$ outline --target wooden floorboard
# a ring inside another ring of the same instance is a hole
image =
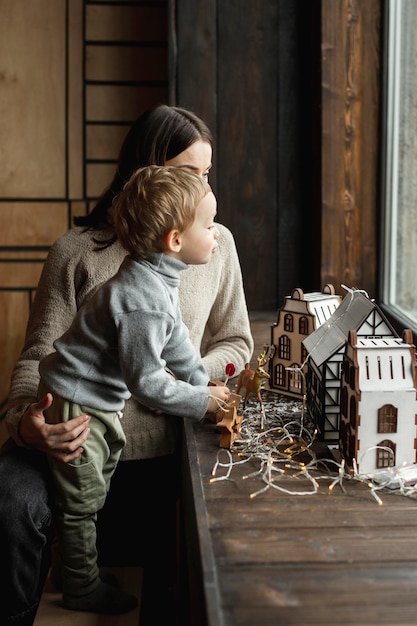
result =
[[[115,568],[105,568],[116,576],[120,584],[121,588],[137,596],[139,600],[138,608],[126,614],[118,616],[109,615],[109,616],[86,612],[71,611],[62,607],[61,603],[62,597],[62,593],[57,593],[51,589],[48,580],[45,586],[41,601],[34,624],[34,626],[139,626],[139,620],[140,600],[142,581],[142,568],[138,567],[129,567]]]

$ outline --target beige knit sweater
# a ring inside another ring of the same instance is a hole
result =
[[[97,251],[93,238],[107,239],[110,233],[87,231],[74,227],[54,243],[47,257],[31,310],[24,347],[12,375],[8,401],[11,407],[5,418],[12,436],[20,445],[24,445],[19,437],[18,425],[25,408],[36,399],[39,378],[38,367],[39,361],[53,350],[53,341],[65,332],[78,309],[99,284],[111,277],[117,270],[126,252],[117,242],[108,248]],[[222,225],[218,225],[220,233],[218,250],[207,265],[191,266],[181,274],[180,300],[183,319],[189,329],[192,342],[201,353],[210,378],[224,379],[225,364],[234,363],[238,373],[251,358],[253,347],[240,267],[235,244],[231,232]],[[121,459],[141,459],[159,456],[173,452],[177,443],[179,420],[173,416],[156,415],[131,398],[126,404],[122,424],[128,440]]]

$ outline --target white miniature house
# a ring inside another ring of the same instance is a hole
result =
[[[370,299],[362,292],[358,290],[348,293],[330,318],[316,330],[304,339],[303,343],[308,353],[307,387],[306,396],[307,410],[317,425],[318,431],[318,437],[328,443],[338,445],[339,441],[340,411],[341,368],[345,347],[350,330],[354,330],[362,338],[391,338],[399,336],[376,303]]]
[[[417,411],[417,374],[416,353],[411,330],[404,330],[402,338],[360,338],[355,331],[350,331],[343,358],[341,386],[341,396],[340,451],[348,467],[352,468],[355,461],[358,473],[368,475],[378,469],[416,463],[417,433],[416,429]]]
[[[269,373],[270,377],[267,383],[269,389],[294,398],[302,399],[306,391],[303,382],[308,366],[306,362],[307,352],[302,343],[303,339],[324,323],[334,312],[340,304],[342,300],[341,296],[336,295],[333,285],[329,284],[324,287],[322,292],[303,293],[302,289],[298,288],[294,289],[291,295],[285,297],[283,307],[278,310],[277,321],[271,328],[271,345],[273,349],[273,355],[269,362]]]

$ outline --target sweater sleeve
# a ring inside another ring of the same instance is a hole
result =
[[[172,415],[200,419],[204,417],[208,404],[208,386],[209,378],[200,358],[189,339],[187,330],[181,320],[174,321],[168,313],[142,310],[139,317],[136,311],[122,316],[118,319],[119,357],[123,377],[133,396],[144,405]],[[165,369],[166,364],[176,377],[172,377]]]
[[[243,369],[246,363],[251,360],[254,345],[250,327],[242,276],[238,255],[234,239],[230,231],[222,225],[221,230],[222,238],[219,253],[223,256],[222,270],[219,286],[207,323],[207,330],[202,347],[203,362],[212,379],[224,379],[225,373],[225,365],[230,362],[234,364],[237,372]]]

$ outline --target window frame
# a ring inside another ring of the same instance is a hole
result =
[[[399,87],[400,75],[399,68],[401,61],[401,21],[400,16],[404,0],[387,0],[384,4],[383,25],[383,48],[382,65],[383,69],[382,88],[382,114],[381,179],[381,219],[379,264],[380,268],[378,286],[380,306],[400,335],[405,328],[409,328],[413,331],[414,342],[417,343],[417,324],[416,320],[408,316],[401,307],[393,302],[396,282],[394,261],[397,251],[396,234],[397,230],[398,200],[396,193],[398,181],[398,144],[396,140],[398,136],[400,105],[400,91]]]

